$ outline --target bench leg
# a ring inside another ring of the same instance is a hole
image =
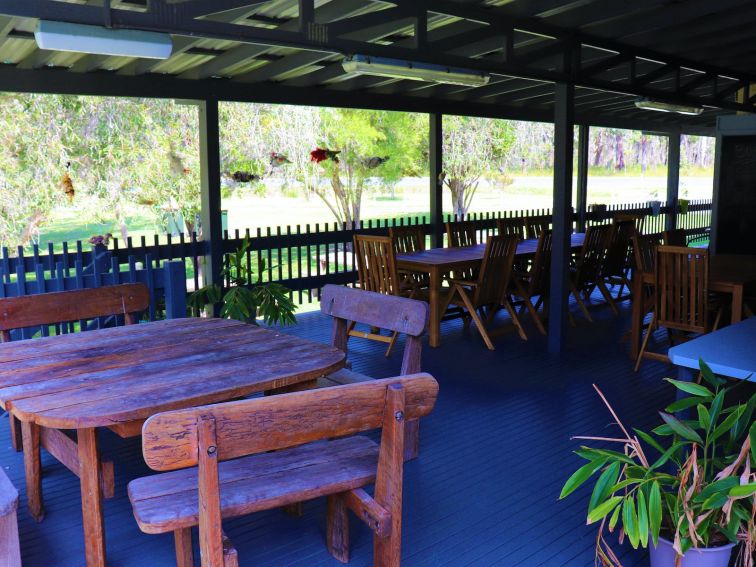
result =
[[[9,513],[0,517],[0,564],[4,567],[22,567],[21,561],[17,517],[17,513],[15,509]]]
[[[420,430],[419,425],[419,419],[410,420],[405,423],[404,433],[405,437],[404,448],[404,462],[409,461],[418,457],[419,453],[419,434]]]
[[[21,428],[19,422],[12,413],[9,413],[9,427],[11,439],[12,446],[14,450],[18,452],[22,451],[22,433]]]
[[[346,505],[344,494],[334,494],[327,497],[327,520],[326,531],[327,547],[330,554],[338,560],[344,563],[349,562],[350,551],[349,546],[349,526],[348,509]]]
[[[182,528],[174,531],[174,536],[176,556],[176,561],[177,567],[194,567],[194,556],[193,552],[191,528]]]
[[[223,550],[223,567],[239,567],[238,554],[229,537],[223,532],[222,536]]]
[[[24,462],[26,482],[27,499],[29,512],[37,522],[41,522],[44,518],[44,511],[41,482],[40,428],[34,423],[24,421],[21,423],[24,451]]]

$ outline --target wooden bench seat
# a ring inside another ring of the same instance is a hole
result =
[[[20,549],[17,519],[17,512],[19,500],[18,491],[8,478],[2,467],[0,467],[0,566],[5,567],[21,567]]]
[[[365,486],[375,481],[379,445],[363,435],[331,441],[316,442],[290,449],[245,457],[219,463],[220,504],[223,518],[230,518]],[[129,484],[128,491],[138,525],[143,532],[152,534],[169,532],[182,528],[197,526],[199,521],[198,498],[198,477],[196,467],[136,479]]]

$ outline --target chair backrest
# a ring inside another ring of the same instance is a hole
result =
[[[549,280],[550,276],[551,256],[552,252],[553,234],[553,230],[543,230],[540,234],[532,266],[530,272],[530,286],[529,290],[531,295],[536,295],[547,294],[549,289],[550,284]]]
[[[16,297],[0,298],[0,336],[5,343],[10,339],[10,330],[55,324],[115,315],[124,315],[127,325],[135,322],[134,314],[143,311],[149,307],[149,292],[147,286],[141,283],[108,286],[97,288],[45,293]]]
[[[595,283],[599,278],[603,269],[607,251],[614,228],[610,225],[594,225],[587,228],[577,265],[576,280],[576,286],[580,288],[589,283]]]
[[[525,217],[526,235],[528,239],[534,239],[539,238],[542,231],[547,230],[551,230],[552,226],[552,215],[538,215],[536,216],[531,216]]]
[[[633,213],[617,213],[613,215],[613,221],[616,225],[616,223],[629,221],[633,223],[635,229],[638,233],[643,234],[644,223],[645,221],[645,215],[641,214]]]
[[[143,425],[143,456],[148,466],[157,471],[169,471],[198,465],[198,428],[202,421],[213,421],[217,424],[214,446],[220,461],[298,446],[315,441],[350,435],[382,427],[388,387],[399,384],[405,393],[404,421],[427,416],[435,405],[438,389],[437,381],[429,374],[415,374],[409,376],[392,378],[198,407],[161,413],[150,417]]]
[[[608,243],[606,256],[602,272],[606,276],[612,276],[623,275],[628,265],[629,254],[633,236],[638,233],[636,225],[633,220],[620,220],[616,219],[611,226],[611,232]]]
[[[428,328],[429,308],[427,303],[403,297],[385,295],[359,289],[330,284],[323,287],[321,295],[321,312],[334,318],[333,323],[331,341],[334,346],[347,353],[347,330],[349,321],[405,334],[406,339],[400,375],[419,373],[421,369],[422,337]]]
[[[389,227],[389,236],[393,241],[396,254],[416,252],[425,250],[425,234],[422,227],[418,225],[409,226]]]
[[[501,218],[497,219],[497,231],[499,235],[512,236],[516,236],[521,240],[526,239],[524,217],[511,217],[509,218]]]
[[[657,303],[657,318],[660,325],[677,330],[702,333],[708,330],[708,289],[709,259],[708,250],[671,246],[658,246],[656,250],[656,273],[655,280]]]
[[[655,272],[656,252],[656,248],[662,243],[660,234],[642,235],[638,233],[632,236],[634,259],[634,269],[636,272],[649,273],[651,274]]]
[[[516,236],[497,235],[488,237],[483,258],[473,301],[478,305],[498,304],[504,296],[510,284],[513,266],[518,243],[520,239]]]
[[[394,247],[391,237],[385,236],[355,235],[353,239],[354,245],[354,251],[357,261],[358,280],[362,289],[390,295],[398,295],[400,284],[396,263]]]
[[[445,228],[448,240],[449,247],[458,247],[473,246],[478,244],[477,233],[475,226],[472,222],[464,221],[458,222],[449,222],[445,224]]]
[[[686,247],[688,243],[687,242],[687,234],[685,229],[675,229],[673,230],[667,230],[663,231],[663,242],[665,246],[671,246]]]

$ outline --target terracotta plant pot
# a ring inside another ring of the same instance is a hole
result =
[[[729,544],[719,547],[699,549],[691,549],[684,555],[681,563],[681,567],[727,567],[735,544]],[[658,546],[654,547],[653,544],[649,546],[650,567],[675,567],[676,553],[673,548],[672,542],[660,536]]]

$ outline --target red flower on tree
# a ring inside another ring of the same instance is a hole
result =
[[[311,160],[316,163],[319,163],[327,159],[328,159],[328,152],[326,149],[318,148],[310,152]]]

